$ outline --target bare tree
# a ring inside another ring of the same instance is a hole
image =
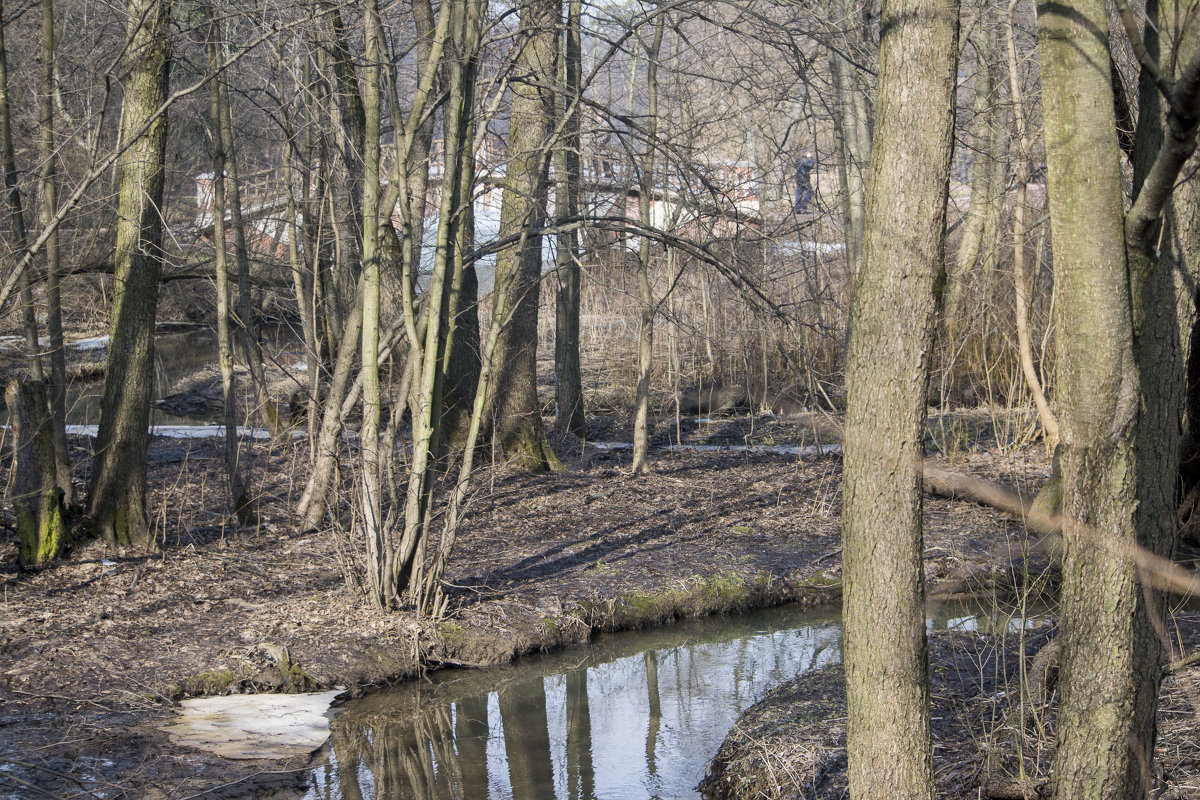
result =
[[[496,295],[503,293],[508,314],[496,351],[497,364],[487,408],[492,435],[503,453],[531,470],[557,469],[562,464],[549,446],[537,396],[536,375],[537,322],[542,270],[542,227],[546,218],[549,166],[553,150],[551,136],[555,124],[556,34],[560,13],[559,0],[531,0],[522,6],[513,80],[508,154],[501,220],[500,240],[516,238],[518,242],[501,250],[496,263]]]
[[[934,797],[925,626],[921,480],[930,352],[936,321],[938,278],[942,268],[953,133],[958,49],[958,3],[953,0],[914,0],[884,4],[882,13],[876,127],[868,184],[863,259],[851,312],[843,489],[844,650],[848,708],[847,741],[850,792],[853,798],[930,798]]]
[[[96,443],[89,513],[99,534],[116,543],[149,546],[152,540],[145,508],[147,430],[153,381],[154,332],[162,254],[164,165],[167,119],[161,108],[166,102],[172,49],[168,32],[169,6],[160,0],[130,0],[127,6],[128,72],[123,82],[122,127],[128,147],[118,166],[119,188],[116,250],[114,257],[114,296],[101,421]]]

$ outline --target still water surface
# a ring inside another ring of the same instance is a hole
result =
[[[216,334],[206,327],[178,332],[158,333],[155,337],[155,351],[153,400],[161,400],[177,389],[180,381],[215,368],[218,362]],[[95,425],[99,423],[104,384],[102,379],[74,381],[68,388],[67,421],[70,425]],[[301,348],[289,329],[281,326],[269,326],[259,332],[265,358],[288,357],[294,362]],[[152,407],[151,425],[187,425],[202,422],[215,422],[221,419],[221,404],[215,401],[212,412],[195,417],[178,416],[158,407]],[[106,345],[106,338],[87,341],[84,347],[102,352]],[[241,363],[239,345],[235,350],[235,360]]]
[[[645,632],[601,636],[585,647],[522,659],[511,667],[479,671],[448,671],[352,702],[334,718],[329,763],[313,771],[308,800],[408,799],[469,800],[576,800],[698,797],[695,787],[737,717],[773,687],[800,673],[840,661],[841,626],[835,610],[810,611],[784,607],[737,617],[713,617]],[[1008,619],[990,619],[965,609],[944,609],[928,626],[961,630],[1010,626]]]

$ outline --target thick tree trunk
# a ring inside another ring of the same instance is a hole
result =
[[[22,565],[44,564],[58,558],[72,543],[70,530],[67,524],[62,492],[56,483],[55,452],[51,419],[48,413],[45,388],[43,383],[12,378],[6,390],[9,421],[13,431],[14,481],[8,495],[13,505],[19,543],[19,558]]]
[[[561,463],[550,447],[542,421],[536,386],[538,312],[542,266],[542,235],[538,232],[545,220],[555,96],[551,88],[556,75],[556,31],[560,14],[558,0],[535,0],[522,6],[512,103],[506,184],[502,202],[500,239],[517,235],[520,242],[501,251],[496,258],[495,293],[503,293],[508,311],[496,349],[497,363],[487,409],[492,435],[504,456],[518,461],[523,467],[536,471],[559,468]]]
[[[475,244],[474,194],[476,174],[475,145],[476,140],[475,91],[479,62],[478,41],[481,9],[477,0],[470,0],[462,5],[465,18],[452,43],[454,55],[450,62],[463,74],[450,79],[461,81],[462,111],[459,115],[458,145],[460,156],[452,260],[448,268],[452,278],[444,308],[443,327],[447,338],[443,346],[442,419],[441,442],[455,450],[473,446],[472,419],[482,367],[478,298],[478,279],[475,267],[468,257]]]
[[[139,131],[153,118],[144,134],[130,146],[118,164],[119,185],[117,239],[114,260],[114,295],[101,421],[96,442],[89,512],[98,533],[114,543],[150,546],[151,536],[145,509],[146,453],[153,374],[154,331],[162,255],[164,165],[167,115],[152,118],[166,98],[170,65],[169,6],[160,0],[128,0],[129,71],[123,82],[122,129],[126,136]]]
[[[957,59],[958,4],[952,0],[911,0],[883,4],[876,130],[868,186],[867,220],[862,266],[852,305],[843,494],[845,668],[847,680],[849,783],[852,798],[933,798],[933,783],[925,627],[921,478],[930,350],[937,321],[938,284],[942,273],[946,207],[952,148]]]
[[[1048,178],[1057,300],[1058,390],[1062,412],[1062,462],[1065,551],[1061,622],[1063,657],[1057,751],[1053,769],[1057,797],[1122,798],[1129,766],[1133,695],[1131,682],[1116,677],[1132,673],[1132,649],[1114,643],[1130,640],[1137,587],[1132,568],[1086,542],[1087,527],[1115,538],[1134,541],[1133,513],[1137,490],[1132,436],[1138,408],[1124,244],[1122,199],[1107,42],[1107,20],[1103,0],[1077,0],[1068,7],[1039,6]],[[1111,635],[1115,646],[1095,647],[1099,637]]]
[[[1162,623],[1162,600],[1137,582],[1133,567],[1114,551],[1136,543],[1157,554],[1169,554],[1175,539],[1173,480],[1177,466],[1183,379],[1195,264],[1177,263],[1175,214],[1168,202],[1180,169],[1195,149],[1200,63],[1194,40],[1169,63],[1186,64],[1190,80],[1162,80],[1172,110],[1164,136],[1157,94],[1145,90],[1133,160],[1135,197],[1125,214],[1108,44],[1106,7],[1102,0],[1078,0],[1069,4],[1045,4],[1039,8],[1048,173],[1057,301],[1058,390],[1061,410],[1064,537],[1061,638],[1063,658],[1057,746],[1053,767],[1056,797],[1129,798],[1146,796],[1153,776],[1154,721],[1162,653],[1156,630]],[[1154,55],[1143,58],[1143,68],[1159,72]],[[1138,46],[1143,42],[1132,24],[1126,26]],[[1185,191],[1180,197],[1184,210],[1192,200]],[[1146,11],[1153,21],[1157,5],[1151,2]]]
[[[1200,266],[1200,190],[1195,179],[1179,182],[1164,209],[1161,223],[1151,226],[1140,241],[1125,241],[1133,275],[1149,273],[1141,294],[1144,317],[1140,326],[1135,306],[1134,352],[1138,362],[1141,397],[1135,446],[1139,460],[1138,500],[1134,520],[1141,545],[1156,555],[1171,557],[1176,546],[1179,528],[1173,491],[1180,468],[1180,436],[1187,404],[1187,363],[1192,354],[1192,330],[1196,327],[1195,288]],[[1164,594],[1142,588],[1134,615],[1133,674],[1134,694],[1133,749],[1126,789],[1126,798],[1150,797],[1156,788],[1154,758],[1159,691],[1164,668],[1171,654],[1162,634],[1166,608]],[[1145,5],[1147,20],[1143,33],[1147,54],[1173,82],[1188,59],[1200,54],[1200,26],[1193,17],[1180,27],[1179,19],[1170,13],[1159,15],[1159,3],[1153,0]],[[1164,138],[1162,99],[1149,71],[1143,68],[1139,89],[1139,109],[1133,156],[1135,203],[1152,178]],[[1192,102],[1191,119],[1193,127],[1200,112],[1200,103]],[[1198,166],[1194,154],[1184,174]],[[1177,52],[1163,46],[1164,42],[1176,42]]]

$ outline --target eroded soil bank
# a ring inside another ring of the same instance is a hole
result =
[[[369,607],[357,583],[361,547],[349,531],[301,532],[289,514],[306,473],[307,453],[285,444],[258,444],[250,456],[264,523],[252,530],[228,528],[219,442],[156,439],[151,448],[151,511],[164,532],[165,546],[156,553],[124,552],[89,544],[65,562],[37,572],[17,572],[11,542],[6,543],[0,629],[0,796],[192,798],[295,794],[306,763],[233,762],[175,747],[158,731],[183,693],[253,691],[289,682],[271,660],[283,647],[316,686],[344,685],[354,690],[410,678],[436,666],[498,664],[523,654],[584,641],[595,631],[659,624],[681,616],[738,610],[788,601],[829,602],[839,593],[840,458],[833,456],[801,458],[738,451],[655,454],[651,476],[629,477],[626,453],[573,446],[563,473],[534,476],[491,465],[482,471],[448,579],[456,587],[451,619],[437,625],[405,613],[381,613]],[[1020,527],[968,502],[927,499],[928,575],[946,591],[1008,580],[1025,545]],[[951,460],[957,470],[1027,488],[1045,479],[1048,466],[1039,452],[1017,450],[1005,455],[967,453]],[[87,440],[74,442],[85,483]]]

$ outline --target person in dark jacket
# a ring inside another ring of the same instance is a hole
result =
[[[812,150],[806,150],[796,164],[796,193],[794,211],[798,214],[806,212],[809,203],[814,197],[811,179],[811,174],[815,166],[815,159]]]

